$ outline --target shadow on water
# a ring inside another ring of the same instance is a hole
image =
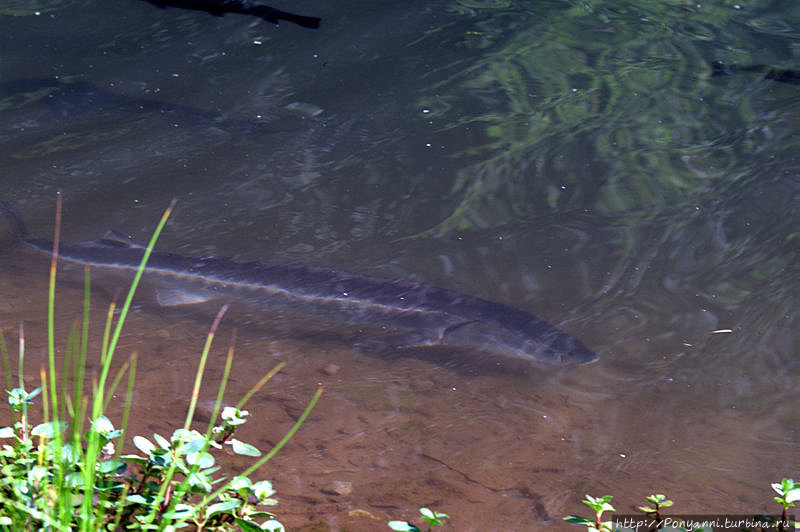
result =
[[[306,28],[315,29],[319,27],[321,18],[304,16],[279,10],[263,4],[257,4],[244,0],[144,0],[158,7],[164,8],[171,7],[193,10],[200,10],[216,16],[223,16],[228,13],[233,13],[253,16],[264,19],[277,25],[282,20],[290,22]]]
[[[231,135],[257,138],[277,133],[275,126],[256,119],[240,119],[197,107],[164,101],[153,90],[140,90],[138,96],[131,96],[92,84],[76,77],[27,79],[0,82],[0,111],[4,117],[6,126],[0,129],[0,141],[6,146],[5,155],[15,159],[32,159],[63,154],[91,147],[98,150],[110,146],[139,141],[142,127],[152,128],[151,135],[161,143],[159,147],[162,151],[189,143],[197,147],[216,142]],[[63,133],[65,127],[70,133]]]

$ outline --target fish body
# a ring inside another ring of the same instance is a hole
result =
[[[169,253],[152,252],[143,275],[156,287],[158,303],[166,306],[189,305],[230,297],[257,303],[263,309],[291,309],[292,313],[309,318],[308,322],[325,322],[353,332],[351,339],[362,351],[380,353],[402,353],[415,348],[464,349],[484,354],[498,365],[516,366],[527,364],[538,366],[565,364],[585,364],[596,360],[597,356],[576,339],[546,322],[520,309],[424,283],[351,273],[336,269],[274,262],[241,262],[223,258],[200,258]],[[144,247],[114,235],[108,235],[98,242],[60,245],[59,260],[89,266],[94,269],[134,274],[145,251]],[[30,236],[19,219],[8,208],[2,208],[13,230],[24,243],[43,252],[51,253],[52,242]],[[354,331],[377,331],[363,339]]]

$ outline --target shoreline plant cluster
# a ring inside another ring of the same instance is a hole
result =
[[[18,382],[14,387],[5,337],[0,331],[0,341],[7,394],[14,423],[0,429],[0,530],[176,530],[189,527],[195,530],[285,531],[284,527],[267,508],[278,504],[270,481],[251,481],[249,476],[272,458],[299,429],[323,392],[319,387],[300,417],[282,439],[266,454],[233,436],[250,415],[243,407],[253,394],[283,367],[283,362],[271,370],[233,407],[222,405],[234,353],[232,340],[210,420],[203,433],[191,427],[213,338],[227,307],[223,305],[209,330],[196,374],[188,411],[184,423],[167,438],[155,433],[151,439],[136,435],[131,439],[137,453],[123,454],[137,360],[135,352],[111,378],[111,365],[121,331],[151,251],[174,207],[174,200],[164,213],[148,245],[125,300],[118,313],[114,302],[108,308],[100,356],[100,374],[91,379],[91,396],[84,393],[88,345],[90,284],[88,267],[85,272],[83,317],[70,328],[62,363],[57,367],[54,330],[56,270],[61,219],[61,199],[58,195],[48,298],[48,365],[40,371],[41,386],[29,391],[24,384],[25,338],[23,327],[19,326]],[[215,456],[223,452],[259,458],[241,474],[228,478],[221,474]],[[121,427],[117,429],[105,414],[114,394],[127,374],[127,387]],[[32,407],[35,398],[41,401],[41,422],[34,425]]]

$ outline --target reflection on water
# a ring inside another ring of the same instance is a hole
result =
[[[562,529],[561,515],[579,512],[582,494],[613,494],[618,508],[629,509],[654,492],[666,492],[684,512],[770,511],[769,484],[797,470],[798,403],[794,392],[798,362],[797,88],[744,70],[712,78],[712,61],[797,67],[791,44],[800,26],[796,11],[763,2],[738,7],[719,2],[699,7],[657,2],[536,3],[443,1],[416,5],[357,5],[332,13],[329,6],[304,3],[302,11],[323,16],[320,30],[159,9],[146,5],[99,5],[83,2],[37,2],[42,14],[0,15],[9,55],[0,68],[0,155],[4,168],[1,197],[19,207],[36,233],[49,234],[54,189],[65,190],[65,239],[97,238],[109,226],[144,241],[170,197],[180,196],[179,210],[165,231],[159,248],[192,255],[295,261],[426,282],[524,309],[577,336],[602,357],[596,364],[540,376],[465,375],[422,361],[357,357],[341,344],[270,334],[231,313],[220,339],[240,328],[232,399],[281,359],[288,366],[249,409],[265,419],[241,438],[266,447],[279,439],[320,382],[327,390],[308,423],[262,474],[275,479],[281,502],[278,511],[292,527],[315,521],[367,530],[390,518],[411,518],[423,504],[450,513],[454,530]],[[166,432],[184,413],[194,366],[209,316],[159,309],[143,295],[121,349],[141,355],[135,406],[148,411],[131,432]],[[5,245],[0,266],[0,324],[11,329],[22,318],[28,327],[32,369],[41,351],[45,266]],[[60,306],[79,309],[80,290],[65,273]],[[94,303],[99,317],[118,281],[99,278]],[[209,384],[221,370],[218,359],[210,369]]]

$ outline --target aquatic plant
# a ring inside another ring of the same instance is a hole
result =
[[[603,514],[606,512],[615,512],[616,510],[610,503],[613,496],[608,495],[597,498],[587,494],[585,499],[581,501],[595,511],[595,515],[594,519],[581,516],[571,515],[564,518],[565,521],[573,524],[582,525],[587,527],[588,532],[604,532],[612,530],[612,521],[603,521]]]
[[[443,526],[444,524],[443,520],[448,519],[449,515],[423,507],[419,509],[421,515],[424,521],[428,522],[428,531],[430,532],[436,526]],[[411,523],[404,521],[389,521],[388,526],[393,530],[403,532],[421,532],[421,529]]]
[[[693,7],[674,2],[644,1],[604,1],[530,4],[516,0],[489,2],[455,0],[449,5],[454,19],[449,26],[434,28],[410,45],[460,48],[455,60],[429,72],[420,105],[445,136],[459,135],[471,139],[470,146],[452,154],[464,163],[451,185],[453,203],[439,224],[422,233],[439,235],[492,227],[554,213],[591,213],[628,218],[631,227],[699,199],[716,197],[721,184],[752,182],[753,176],[736,168],[741,158],[775,146],[778,139],[766,139],[759,130],[759,101],[739,84],[712,80],[712,60],[750,65],[760,44],[730,34],[729,26],[744,23],[767,32],[762,5],[743,10],[726,2]]]
[[[597,497],[587,494],[582,502],[596,512],[593,518],[576,515],[570,515],[563,518],[566,522],[586,527],[588,532],[604,532],[636,530],[643,525],[648,530],[669,530],[675,532],[709,532],[713,529],[709,526],[698,527],[695,521],[690,528],[679,526],[678,518],[672,518],[668,527],[661,513],[662,509],[671,507],[674,503],[663,494],[651,494],[646,497],[648,504],[637,508],[645,514],[647,520],[637,521],[637,528],[633,529],[606,517],[606,513],[617,512],[611,502],[613,497],[609,495]],[[774,498],[784,509],[779,519],[774,516],[756,515],[752,516],[753,521],[768,524],[780,532],[786,532],[791,529],[800,529],[800,522],[793,521],[787,513],[789,508],[794,507],[794,503],[800,500],[800,484],[795,483],[792,479],[785,478],[779,483],[773,483],[772,488],[779,495]],[[420,508],[421,517],[429,524],[429,532],[436,526],[443,526],[443,519],[449,519],[449,515],[424,508]],[[393,530],[404,532],[420,532],[420,528],[406,521],[391,521],[387,524]],[[742,531],[749,532],[749,528],[743,528]]]
[[[665,495],[661,494],[654,494],[647,497],[648,502],[653,506],[639,506],[638,509],[644,512],[649,517],[657,522],[661,521],[661,517],[660,510],[669,507],[673,505],[673,501],[667,499]]]
[[[788,509],[794,507],[794,503],[800,500],[800,484],[794,482],[793,479],[783,478],[780,484],[774,482],[772,485],[773,490],[779,495],[773,498],[777,502],[782,505],[782,510],[781,521],[786,521]],[[800,529],[800,523],[795,523],[796,527]]]
[[[660,513],[662,509],[672,506],[673,502],[662,494],[648,495],[647,500],[651,505],[638,507],[647,517],[646,521],[636,521],[636,525],[633,529],[609,519],[604,520],[604,513],[617,511],[610,503],[612,496],[594,497],[588,494],[582,502],[595,511],[595,517],[591,518],[575,515],[570,515],[562,518],[569,523],[587,527],[588,532],[603,532],[637,530],[642,526],[649,530],[668,530],[676,532],[686,532],[690,531],[705,532],[711,532],[714,528],[709,524],[703,524],[699,527],[697,522],[692,522],[690,526],[684,527],[686,521],[681,522],[680,516],[666,521]],[[763,530],[763,524],[767,524],[770,528],[782,532],[786,532],[792,529],[800,529],[800,522],[794,521],[787,514],[788,508],[793,507],[795,502],[800,500],[800,484],[795,484],[793,480],[784,478],[781,483],[773,483],[772,488],[780,495],[773,499],[783,506],[783,511],[779,519],[774,516],[756,515],[751,516],[753,523],[759,523],[753,530]],[[752,529],[745,527],[736,529],[747,532]],[[714,522],[714,516],[709,516],[709,523]]]
[[[57,530],[175,530],[189,527],[208,530],[281,531],[285,529],[273,513],[262,509],[277,504],[270,481],[251,481],[249,476],[270,459],[287,443],[310,413],[323,391],[320,387],[288,433],[267,454],[233,436],[250,415],[243,408],[249,398],[283,367],[282,362],[270,371],[233,407],[221,407],[234,353],[233,342],[228,349],[225,368],[208,425],[204,432],[191,428],[202,378],[213,338],[227,307],[220,309],[208,333],[196,374],[189,408],[183,425],[166,438],[156,433],[150,439],[137,435],[131,440],[139,453],[123,454],[137,359],[133,354],[108,384],[112,359],[137,286],[154,245],[176,202],[169,204],[151,239],[115,323],[115,303],[108,308],[100,356],[101,368],[99,378],[93,378],[91,399],[84,394],[84,371],[87,358],[90,283],[88,268],[85,273],[83,321],[70,329],[62,369],[55,363],[54,302],[62,199],[59,194],[56,211],[56,226],[51,264],[48,303],[48,365],[40,371],[41,385],[28,392],[24,383],[25,335],[21,325],[19,329],[18,385],[12,388],[8,348],[1,333],[0,340],[10,407],[15,418],[12,426],[0,427],[0,436],[5,442],[0,449],[0,529],[8,530],[52,529]],[[225,448],[238,455],[261,457],[241,474],[228,479],[220,473],[214,454]],[[115,391],[126,374],[128,379],[121,428],[117,428],[105,414]],[[41,398],[42,422],[34,425],[30,411],[35,398]],[[87,415],[91,421],[88,427],[83,426]]]

